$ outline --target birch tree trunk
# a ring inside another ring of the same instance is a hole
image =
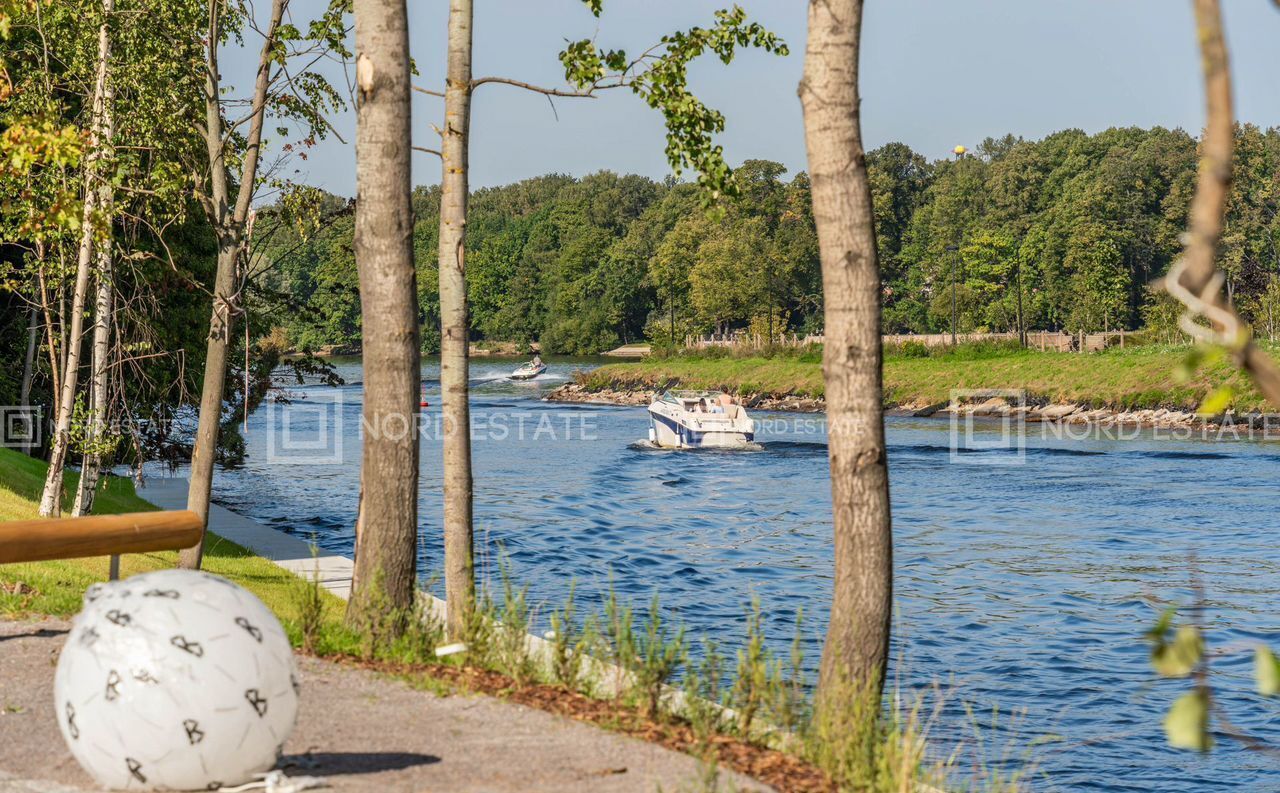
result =
[[[82,341],[84,306],[87,294],[94,244],[94,220],[98,198],[98,171],[109,134],[104,126],[111,53],[109,21],[114,9],[114,0],[103,0],[103,18],[98,30],[98,52],[91,106],[92,141],[85,165],[82,234],[78,252],[76,281],[72,301],[69,329],[65,343],[65,363],[47,474],[38,513],[46,517],[60,515],[64,471],[68,449],[70,426],[75,399]]]
[[[36,422],[36,417],[26,411],[30,406],[30,395],[35,366],[35,355],[38,344],[38,339],[40,327],[39,318],[39,309],[34,303],[29,311],[28,339],[19,399],[20,406],[28,417],[30,435],[23,445],[23,451],[28,454],[32,453]]]
[[[114,306],[114,277],[111,245],[107,243],[101,246],[97,254],[98,264],[98,284],[95,309],[90,388],[90,412],[88,432],[89,449],[85,455],[72,515],[78,517],[91,513],[101,468],[101,455],[98,449],[107,434],[106,426],[109,380],[110,337]],[[111,206],[110,186],[104,186],[101,200],[106,208]]]
[[[256,181],[267,93],[276,37],[289,0],[273,0],[271,16],[264,35],[251,103],[251,113],[239,178],[238,192],[233,205],[227,169],[227,151],[220,102],[221,93],[218,60],[218,22],[216,5],[212,12],[207,49],[205,98],[206,116],[202,132],[206,142],[210,167],[209,193],[206,208],[217,237],[218,254],[198,424],[191,462],[187,509],[200,515],[207,528],[213,473],[223,408],[228,351],[234,327],[234,316],[241,311],[239,290],[237,286],[237,267],[250,205]],[[179,553],[179,568],[198,569],[202,560],[203,534],[201,542]]]
[[[879,692],[883,685],[889,642],[892,590],[892,537],[882,402],[879,277],[870,194],[859,121],[858,69],[862,0],[810,0],[804,77],[799,87],[823,277],[825,334],[823,369],[826,388],[834,522],[834,588],[830,622],[821,662],[818,702],[850,685]]]
[[[72,515],[78,517],[91,513],[102,460],[97,448],[105,436],[106,424],[110,338],[113,317],[114,287],[112,229],[109,225],[96,253],[97,263],[97,292],[95,301],[94,324],[89,394],[88,450],[84,457],[77,494],[73,506]],[[100,144],[104,156],[109,156],[114,134],[114,118],[113,114],[114,90],[109,80],[104,87],[102,118],[103,138]],[[113,187],[106,179],[98,185],[98,204],[105,216],[111,219],[114,201]]]
[[[472,510],[472,480],[469,408],[468,318],[465,273],[465,232],[468,195],[468,156],[473,12],[471,0],[450,0],[444,128],[441,151],[443,164],[439,240],[439,295],[441,318],[441,404],[443,436],[444,561],[448,635],[456,640],[464,638],[474,605],[475,595]]]
[[[420,371],[417,289],[412,244],[410,79],[406,0],[356,0],[354,5],[358,97],[356,150],[357,188],[354,247],[359,276],[362,315],[364,387],[361,492],[356,529],[355,569],[347,623],[360,629],[376,622],[386,606],[404,616],[413,605],[416,588],[416,555],[419,452],[418,422]]]

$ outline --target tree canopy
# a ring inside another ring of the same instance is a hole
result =
[[[961,158],[931,161],[900,142],[867,153],[883,282],[885,332],[944,332],[950,328],[953,277],[960,332],[1014,330],[1020,279],[1026,328],[1093,330],[1140,327],[1165,315],[1147,284],[1165,273],[1178,253],[1195,175],[1197,141],[1182,130],[1115,128],[1092,135],[1069,129],[1034,142],[1008,136],[986,141]],[[821,332],[821,288],[807,174],[789,175],[779,163],[750,159],[735,170],[738,195],[707,211],[692,184],[601,171],[582,178],[554,174],[474,192],[467,226],[472,338],[542,343],[551,352],[587,354],[645,338],[660,342],[694,333],[750,328],[756,332]],[[1265,331],[1273,333],[1280,282],[1280,130],[1244,125],[1237,128],[1238,157],[1224,241],[1224,264],[1233,301]],[[274,286],[304,311],[281,313],[278,320],[298,348],[360,345],[360,327],[350,221],[339,219],[304,242],[280,237]],[[435,282],[438,188],[422,187],[415,192],[415,233],[425,350],[438,345]]]

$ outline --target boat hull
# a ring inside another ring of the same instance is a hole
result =
[[[542,374],[546,371],[547,367],[545,365],[535,370],[518,370],[509,375],[509,379],[518,381],[531,380]]]
[[[650,441],[659,447],[679,449],[712,448],[729,449],[749,447],[753,442],[755,433],[712,429],[700,430],[682,424],[673,418],[651,410],[650,415],[651,420]]]

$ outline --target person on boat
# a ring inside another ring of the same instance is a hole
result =
[[[534,368],[540,368],[543,364],[540,354],[536,353],[535,354],[531,362],[531,366]]]

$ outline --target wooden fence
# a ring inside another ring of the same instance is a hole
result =
[[[1126,337],[1134,332],[1118,330],[1096,333],[1082,333],[1072,334],[1061,331],[1026,331],[1027,347],[1043,351],[1078,352],[1098,351],[1114,346],[1125,347]],[[765,335],[739,332],[726,334],[709,334],[701,336],[687,336],[685,342],[686,349],[703,349],[711,347],[725,347],[745,349],[760,349],[769,345]],[[881,337],[884,345],[921,344],[929,348],[949,346],[953,343],[951,333],[934,334],[888,334]],[[1017,341],[1017,331],[998,333],[957,333],[954,340],[958,344],[997,341]],[[773,346],[803,346],[823,343],[822,335],[785,334],[774,338]]]

